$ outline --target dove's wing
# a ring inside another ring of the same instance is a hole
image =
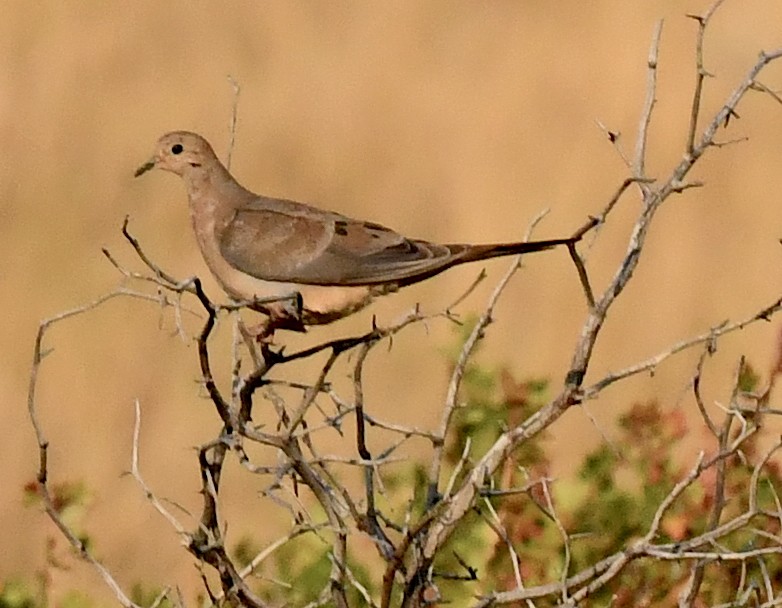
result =
[[[383,226],[370,222],[360,221],[291,201],[261,197],[238,210],[220,237],[220,250],[225,259],[237,269],[260,279],[303,284],[352,286],[391,283],[407,284],[430,276],[458,262],[469,247],[465,245],[442,245],[406,238]]]

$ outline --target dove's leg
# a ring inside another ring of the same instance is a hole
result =
[[[268,344],[272,342],[276,330],[281,329],[300,332],[306,332],[306,327],[302,320],[303,302],[301,295],[297,292],[290,298],[267,304],[256,309],[266,315],[266,319],[254,326],[245,329],[257,342]]]

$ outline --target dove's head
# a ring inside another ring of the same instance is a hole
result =
[[[178,131],[165,134],[158,140],[155,153],[151,159],[136,170],[135,175],[137,177],[152,169],[157,168],[169,171],[181,176],[185,177],[216,161],[216,156],[209,143],[202,137],[194,133],[183,131]]]

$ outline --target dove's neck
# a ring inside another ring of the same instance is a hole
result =
[[[217,162],[207,167],[201,167],[189,174],[186,180],[188,195],[191,205],[208,198],[211,202],[211,206],[222,208],[225,212],[230,213],[246,204],[248,200],[256,198],[254,194],[239,184],[221,163]]]
[[[222,258],[219,249],[221,235],[235,215],[236,210],[244,206],[257,196],[241,186],[215,158],[215,163],[210,163],[197,167],[186,175],[185,181],[187,186],[191,221],[198,243],[211,270],[219,278],[222,273],[215,265],[219,265]]]

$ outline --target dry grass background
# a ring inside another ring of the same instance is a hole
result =
[[[0,259],[3,361],[1,368],[0,580],[43,567],[45,538],[54,528],[35,510],[22,508],[22,485],[35,477],[36,451],[24,405],[34,331],[40,319],[108,291],[119,279],[99,251],[105,245],[129,263],[133,260],[118,231],[124,214],[131,214],[131,228],[155,260],[180,277],[207,274],[189,230],[184,190],[176,178],[159,172],[135,181],[131,172],[150,155],[157,136],[171,129],[191,129],[206,135],[224,157],[233,94],[226,75],[235,76],[242,86],[233,170],[243,184],[257,191],[307,201],[434,240],[495,241],[517,239],[541,208],[552,209],[536,236],[567,235],[605,202],[627,172],[594,120],[624,134],[629,150],[644,93],[646,55],[654,22],[664,17],[659,91],[650,149],[650,174],[662,176],[682,152],[693,79],[694,23],[682,15],[705,10],[702,0],[614,0],[543,2],[233,2],[33,3],[5,0],[0,25]],[[52,331],[48,345],[56,350],[43,366],[39,407],[50,439],[52,480],[84,479],[93,493],[88,525],[98,553],[126,586],[139,579],[159,584],[197,579],[190,559],[127,476],[134,397],[143,407],[142,465],[153,488],[193,510],[199,503],[193,447],[215,434],[218,421],[197,390],[195,347],[172,335],[172,318],[146,303],[125,300]],[[746,315],[778,295],[782,273],[780,194],[782,190],[782,109],[765,96],[751,95],[739,108],[742,119],[730,131],[751,141],[712,152],[693,175],[708,185],[677,198],[661,214],[634,283],[616,307],[600,340],[592,374],[618,368],[721,321]],[[502,302],[480,357],[489,365],[506,364],[517,376],[562,376],[585,306],[565,252],[532,256]],[[436,418],[447,377],[441,349],[453,342],[452,331],[444,321],[400,335],[391,352],[375,351],[368,371],[369,409],[427,426]],[[769,0],[728,0],[706,39],[706,64],[719,78],[709,81],[704,107],[713,112],[762,49],[782,45],[782,4]],[[297,344],[368,328],[372,312],[388,322],[419,301],[432,311],[453,299],[480,269],[463,268],[387,299],[356,319],[289,339]],[[691,354],[615,391],[590,408],[608,434],[618,409],[636,398],[660,397],[673,407],[694,408],[683,396],[695,359]],[[765,367],[774,349],[777,321],[725,340],[707,375],[707,397],[725,399],[727,380],[740,353]],[[562,473],[601,436],[577,408],[564,418],[550,444]],[[598,285],[621,254],[636,205],[629,196],[591,253],[590,266]],[[263,541],[275,530],[246,527],[264,505],[254,497],[261,485],[234,470],[228,514],[235,516],[234,539],[247,530]],[[55,586],[100,589],[97,578],[82,566],[55,576]],[[479,310],[492,285],[490,280],[464,305],[464,311]],[[779,88],[782,72],[776,65],[764,81]],[[487,264],[491,279],[499,278],[507,262]],[[274,510],[265,521],[285,525],[287,516]]]

